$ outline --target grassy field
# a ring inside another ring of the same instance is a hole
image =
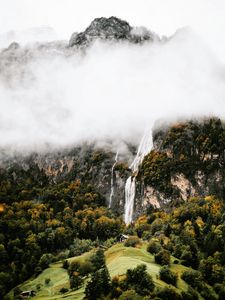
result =
[[[40,275],[25,282],[19,286],[21,290],[34,290],[38,293],[31,299],[38,300],[47,299],[45,300],[64,299],[70,300],[74,299],[81,300],[84,296],[84,286],[80,289],[76,291],[70,291],[64,294],[59,293],[62,287],[69,288],[69,277],[66,270],[62,268],[62,262],[56,262],[58,263],[51,264],[49,268],[43,271]],[[108,249],[105,253],[107,266],[112,277],[116,275],[121,275],[126,273],[127,269],[131,269],[140,264],[146,264],[148,273],[152,276],[156,286],[161,287],[168,286],[165,282],[161,281],[158,277],[160,266],[154,262],[154,256],[150,254],[146,251],[146,244],[143,244],[140,248],[126,247],[121,243],[119,243]],[[88,252],[80,256],[67,259],[69,262],[76,261],[83,261],[87,259],[91,256],[92,252]],[[188,269],[187,267],[177,264],[171,264],[171,269],[179,275],[184,271]],[[177,288],[179,290],[187,290],[187,285],[179,276]],[[50,279],[50,283],[46,284],[44,280],[48,278]],[[13,291],[10,295],[13,300]],[[37,292],[37,286],[41,286]]]
[[[152,276],[156,286],[161,287],[167,286],[167,284],[159,279],[158,280],[158,276],[160,269],[160,265],[156,264],[154,260],[154,256],[148,253],[145,248],[145,243],[141,248],[125,247],[121,244],[117,244],[109,249],[105,254],[106,256],[106,260],[107,264],[111,277],[117,275],[121,275],[126,273],[127,269],[131,269],[135,267],[140,264],[146,264],[148,273]],[[184,271],[188,269],[187,267],[180,265],[175,264],[171,264],[171,269],[179,275]],[[178,283],[178,288],[183,290],[187,290],[187,284],[183,280],[179,278]]]

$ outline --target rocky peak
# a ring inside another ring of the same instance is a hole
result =
[[[97,39],[106,40],[127,40],[131,42],[136,43],[146,40],[151,40],[155,39],[156,35],[146,29],[142,27],[134,28],[129,25],[129,23],[116,17],[105,18],[104,17],[94,19],[84,32],[78,33],[73,33],[69,42],[69,47],[78,46],[87,46],[92,42]]]

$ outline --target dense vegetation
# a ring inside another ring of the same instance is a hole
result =
[[[172,126],[167,129],[154,131],[154,140],[157,145],[155,149],[146,156],[141,167],[139,176],[143,176],[145,183],[154,187],[168,196],[179,198],[179,192],[171,183],[171,177],[175,174],[182,173],[196,187],[196,176],[200,171],[204,176],[205,184],[209,194],[214,194],[221,198],[225,198],[225,125],[220,119],[214,118],[203,120],[201,122],[191,121],[184,123],[179,123]]]
[[[70,173],[54,182],[35,164],[29,165],[29,170],[16,163],[6,171],[0,169],[0,299],[10,290],[33,275],[37,276],[53,262],[63,260],[63,266],[69,279],[69,290],[75,290],[85,286],[86,299],[169,299],[192,300],[199,299],[199,294],[204,300],[225,299],[225,209],[224,205],[225,187],[225,126],[219,119],[214,118],[196,122],[188,122],[175,125],[165,130],[154,132],[154,140],[157,145],[145,158],[136,179],[144,178],[144,183],[153,187],[173,200],[170,209],[162,210],[149,207],[146,214],[125,230],[130,236],[123,245],[128,248],[138,247],[147,242],[147,255],[151,256],[158,268],[157,280],[150,275],[144,263],[133,268],[131,267],[122,275],[111,278],[108,271],[103,251],[99,249],[85,261],[69,263],[67,259],[101,246],[105,249],[115,243],[125,227],[121,219],[106,208],[106,200],[93,184],[100,171],[106,176],[100,165],[106,159],[105,167],[111,173],[112,164],[105,153],[98,152],[92,153],[87,151],[83,160],[76,159],[74,167]],[[187,202],[177,201],[181,198],[179,191],[171,182],[172,175],[182,173],[196,189],[197,197],[188,197]],[[118,171],[125,177],[128,165],[121,162],[114,167]],[[180,274],[174,272],[172,264],[181,264],[188,268]],[[202,191],[198,191],[198,177],[199,171],[203,179]],[[176,284],[182,279],[189,288],[181,290]],[[158,287],[156,280],[166,283],[165,287]],[[68,288],[62,288],[61,293],[67,292]],[[46,286],[52,278],[46,278]]]
[[[217,299],[216,294],[223,295],[218,298],[223,300],[225,289],[224,290],[225,282],[225,209],[224,202],[212,196],[202,198],[190,198],[187,202],[182,204],[169,213],[156,210],[145,216],[139,218],[136,223],[135,228],[139,236],[150,241],[147,250],[155,255],[156,262],[165,265],[170,265],[169,254],[177,258],[177,264],[178,262],[194,270],[183,273],[182,277],[188,284],[202,295],[204,299]],[[171,273],[167,267],[162,267],[160,274],[160,278],[165,281],[170,283],[176,286],[176,275]]]
[[[119,218],[115,219],[113,215],[104,206],[105,200],[91,185],[83,184],[78,180],[72,182],[65,182],[58,184],[33,187],[32,184],[23,189],[21,185],[16,191],[8,186],[9,197],[7,199],[6,203],[1,204],[0,233],[0,289],[1,297],[11,288],[23,281],[35,273],[38,274],[53,261],[80,254],[111,238],[116,238],[122,230],[123,224]],[[26,200],[22,200],[22,195],[24,195]]]

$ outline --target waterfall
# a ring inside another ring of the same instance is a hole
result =
[[[124,220],[126,224],[130,224],[132,221],[135,195],[136,181],[136,177],[138,170],[139,166],[143,160],[144,158],[149,152],[151,148],[152,144],[152,137],[151,132],[147,131],[146,131],[142,138],[140,143],[138,149],[137,153],[130,167],[133,173],[127,180],[125,186],[125,211]]]
[[[112,205],[112,201],[114,196],[114,169],[118,160],[118,150],[115,157],[115,161],[112,167],[111,174],[111,190],[109,202],[109,207],[110,209]]]

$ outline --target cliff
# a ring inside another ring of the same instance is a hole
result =
[[[44,188],[62,182],[73,182],[78,180],[87,185],[92,185],[105,200],[105,203],[108,207],[113,186],[112,204],[111,209],[120,215],[124,214],[125,198],[125,187],[126,181],[130,175],[136,176],[136,191],[134,203],[134,219],[152,206],[164,209],[175,206],[191,197],[204,197],[208,195],[215,195],[223,200],[225,188],[224,184],[225,142],[225,127],[221,120],[213,118],[199,122],[190,121],[173,125],[159,129],[155,129],[153,133],[153,147],[140,166],[137,174],[133,174],[128,164],[132,159],[132,152],[128,153],[127,158],[120,156],[115,164],[115,153],[103,148],[98,148],[93,144],[85,144],[69,149],[42,154],[34,154],[24,157],[15,157],[1,162],[0,177],[1,175],[0,196],[0,202],[11,201],[12,195],[18,199],[29,199],[31,189],[36,188]]]
[[[204,197],[208,195],[215,195],[221,199],[225,196],[224,173],[225,155],[225,124],[219,119],[213,118],[197,121],[190,121],[174,124],[169,127],[155,129],[153,136],[153,149],[145,158],[142,164],[138,175],[141,197],[136,199],[136,206],[142,209],[151,204],[155,207],[166,207],[175,206],[177,203],[185,201],[191,197]]]

